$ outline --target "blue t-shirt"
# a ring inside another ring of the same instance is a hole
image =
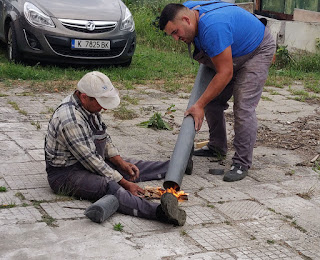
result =
[[[217,1],[188,1],[183,4],[190,9],[196,6],[204,4],[213,3],[208,5],[197,7],[193,10],[199,10],[199,17],[204,13],[205,13],[200,19],[198,25],[198,33],[194,40],[196,47],[206,52],[210,57],[214,57],[224,51],[227,47],[231,45],[232,53],[232,57],[239,57],[250,53],[256,49],[262,41],[264,36],[265,26],[252,14],[241,8],[228,3]],[[227,5],[229,7],[218,8]],[[211,9],[220,8],[216,10]]]

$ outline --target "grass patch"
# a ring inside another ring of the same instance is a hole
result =
[[[121,97],[121,99],[129,103],[134,105],[138,105],[139,101],[139,99],[134,97],[132,97],[128,95],[125,95]]]
[[[10,101],[9,99],[8,104],[9,104],[17,111],[21,114],[27,116],[27,112],[24,110],[20,109],[17,103],[13,101]]]
[[[0,192],[6,192],[7,190],[7,188],[3,186],[0,186]]]
[[[261,96],[261,99],[265,101],[274,101],[272,99],[266,96]]]
[[[42,220],[40,221],[44,222],[49,226],[53,227],[57,227],[59,226],[55,223],[56,221],[57,220],[52,217],[46,214],[42,216]]]
[[[118,119],[125,120],[130,120],[138,117],[138,116],[135,111],[132,110],[127,108],[125,103],[122,103],[117,109],[113,110],[113,116]]]

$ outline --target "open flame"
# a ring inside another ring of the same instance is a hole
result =
[[[171,193],[178,198],[178,201],[181,201],[188,200],[188,196],[189,194],[184,192],[183,190],[176,191],[174,188],[169,188],[165,190],[165,189],[158,187],[158,189],[161,195],[162,195],[167,192],[170,193]]]

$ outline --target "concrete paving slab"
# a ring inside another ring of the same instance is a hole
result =
[[[62,201],[46,203],[40,203],[41,208],[50,216],[55,219],[59,220],[64,219],[81,218],[85,218],[84,212],[86,208],[92,204],[88,201],[85,201],[74,200],[70,201]]]
[[[271,259],[292,260],[302,260],[304,259],[297,254],[299,253],[297,253],[279,245],[274,245],[274,246],[252,247],[244,247],[234,248],[230,250],[236,257],[236,259],[244,259],[248,260],[261,259]]]
[[[290,191],[293,193],[303,197],[304,196],[310,198],[314,196],[320,195],[320,181],[319,177],[316,176],[312,177],[305,177],[297,176],[290,180],[279,183],[284,186],[286,190]]]
[[[207,253],[202,253],[186,256],[178,257],[174,259],[177,260],[212,260],[210,259],[219,260],[234,260],[235,258],[230,255],[226,253],[216,252],[205,252]]]
[[[17,192],[15,191],[10,190],[5,192],[0,192],[0,205],[21,205],[22,203],[22,201],[16,196]]]
[[[256,219],[259,219],[265,217],[272,217],[274,214],[269,210],[255,201],[246,200],[242,200],[240,201],[236,201],[226,202],[222,204],[217,203],[213,204],[217,207],[217,209],[229,217],[234,220]]]
[[[320,238],[318,237],[311,238],[309,237],[307,238],[301,238],[300,240],[290,241],[286,241],[288,245],[289,245],[294,248],[299,252],[303,254],[305,256],[310,258],[308,259],[320,259],[320,246],[319,248],[320,242]]]
[[[22,175],[20,176],[39,174],[44,174],[46,173],[45,168],[45,162],[43,161],[39,162],[33,161],[29,161],[31,162],[15,163],[9,162],[1,164],[0,170],[0,174],[4,176],[9,176]]]
[[[181,186],[181,189],[186,190],[184,191],[197,190],[202,189],[206,187],[212,187],[216,186],[209,182],[205,179],[199,176],[195,175],[185,175],[183,178]]]
[[[22,162],[27,162],[32,160],[28,154],[20,147],[13,141],[0,141],[0,152],[1,156],[0,159],[0,163],[13,162],[17,162],[15,163]]]
[[[36,161],[44,161],[45,157],[44,153],[44,149],[42,148],[43,149],[39,149],[27,150],[28,154]]]
[[[195,225],[212,224],[223,223],[226,219],[213,208],[213,205],[209,204],[204,206],[198,205],[185,208],[187,214],[187,218],[186,223],[189,225]]]
[[[247,245],[254,244],[254,241],[251,241],[249,237],[238,230],[235,227],[223,224],[223,225],[220,224],[215,226],[209,227],[195,228],[189,231],[188,230],[188,235],[208,251],[213,250],[226,249],[235,248]]]
[[[44,188],[39,188],[20,190],[19,191],[25,198],[26,200],[33,201],[49,201],[58,200],[64,198],[68,198],[70,197],[58,196],[55,194],[53,192],[49,186]]]
[[[58,238],[44,222],[31,223],[0,225],[0,236],[1,244],[0,251],[1,259],[14,259],[18,260],[33,259],[52,259],[55,257],[54,253],[50,248],[54,247],[55,242],[57,242]]]
[[[303,229],[315,235],[320,236],[320,221],[318,217],[320,214],[320,207],[305,199],[301,198],[298,196],[293,196],[291,197],[279,198],[261,201],[269,208],[273,208],[276,212],[293,219],[293,222]]]
[[[211,202],[222,202],[236,200],[241,200],[250,199],[250,197],[242,192],[234,189],[232,188],[227,188],[223,189],[219,188],[214,189],[212,188],[206,188],[197,193],[199,196]]]
[[[271,241],[289,241],[298,240],[303,237],[306,238],[307,236],[302,232],[296,228],[290,223],[284,219],[272,218],[266,218],[262,220],[248,221],[237,224],[240,227],[246,232],[257,239],[264,242]]]
[[[172,227],[173,226],[165,223],[159,223],[159,221],[153,220],[148,220],[116,213],[110,217],[110,219],[106,220],[113,226],[116,224],[121,223],[123,227],[123,232],[125,232],[129,234],[134,234],[138,236],[142,236],[148,234],[156,232],[154,231],[159,231],[170,228],[171,229],[177,229]]]
[[[161,257],[165,257],[183,255],[200,252],[202,250],[194,244],[190,240],[186,234],[185,236],[183,232],[179,232],[175,232],[163,233],[158,234],[154,234],[142,237],[135,237],[130,240],[139,248],[142,253],[152,250],[154,259],[160,259]]]
[[[273,198],[280,197],[291,194],[290,192],[284,189],[279,185],[279,186],[275,184],[266,183],[264,184],[249,186],[251,187],[243,192],[247,194],[251,197],[259,201],[259,200]]]
[[[41,221],[42,217],[41,213],[34,207],[32,206],[28,206],[24,207],[19,207],[7,208],[1,209],[0,220],[0,226],[5,225],[17,224],[26,223],[35,223],[39,221]]]
[[[21,175],[8,176],[4,176],[5,181],[6,181],[10,188],[10,189],[15,190],[27,189],[32,188],[30,189],[37,188],[44,188],[49,187],[48,181],[47,180],[47,176],[44,174],[35,174],[33,175],[27,175],[25,176]]]
[[[0,132],[0,141],[9,141],[10,140],[8,136],[6,136],[8,135]]]

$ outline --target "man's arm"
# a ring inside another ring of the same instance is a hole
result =
[[[136,180],[139,176],[139,170],[137,166],[131,163],[124,161],[122,157],[119,155],[117,155],[108,159],[119,168],[130,176],[130,180],[132,181]]]
[[[111,168],[104,160],[101,156],[96,153],[96,148],[94,142],[89,138],[90,134],[87,128],[80,123],[73,122],[63,126],[61,133],[63,137],[68,150],[72,153],[75,158],[87,169],[97,174],[109,177],[117,182],[118,182],[123,178],[119,172]]]
[[[192,115],[194,119],[195,123],[195,130],[199,131],[202,125],[204,117],[204,109],[206,105],[220,94],[232,78],[233,74],[233,64],[231,46],[229,46],[221,53],[211,59],[216,69],[216,74],[211,81],[205,91],[201,96],[196,103],[187,110],[184,115]]]

